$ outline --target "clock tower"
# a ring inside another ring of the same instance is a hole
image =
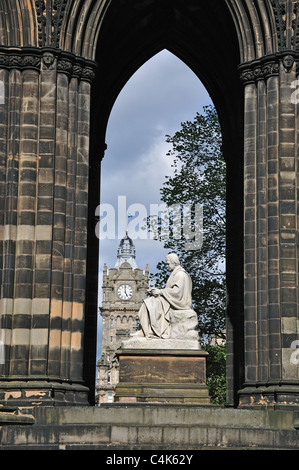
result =
[[[136,261],[136,254],[133,242],[126,231],[126,234],[120,243],[117,252],[117,260],[114,268],[108,269],[105,263],[103,270],[102,301],[102,306],[100,310],[103,322],[102,329],[102,355],[97,364],[97,369],[96,402],[99,404],[113,401],[116,386],[119,380],[118,362],[114,352],[120,347],[122,341],[128,338],[132,332],[136,331],[138,324],[138,313],[143,300],[147,295],[149,275],[149,269],[147,265],[144,271],[137,266]]]

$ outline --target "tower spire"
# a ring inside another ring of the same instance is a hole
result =
[[[122,263],[126,262],[130,264],[134,270],[138,267],[135,260],[136,256],[136,252],[135,247],[132,240],[129,236],[128,233],[128,229],[125,230],[125,235],[120,242],[117,252],[117,261],[115,267],[115,268],[119,268],[120,267]]]

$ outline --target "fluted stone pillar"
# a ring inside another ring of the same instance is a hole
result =
[[[296,64],[293,58],[283,56],[268,58],[241,70],[245,86],[245,127],[244,182],[245,199],[244,216],[244,265],[245,287],[244,299],[245,371],[245,383],[239,394],[241,406],[255,404],[282,405],[299,403],[299,366],[290,359],[294,350],[294,341],[298,341],[298,209],[297,205],[298,183],[298,152],[296,143],[298,128],[297,110],[291,96],[293,92],[292,84],[296,77]]]
[[[0,236],[2,268],[0,311],[1,350],[0,371],[0,404],[28,404],[33,403],[58,404],[87,403],[88,390],[83,381],[83,366],[87,233],[87,215],[89,164],[89,121],[91,80],[93,76],[92,65],[71,55],[64,56],[56,50],[42,49],[0,54],[0,81],[4,84],[5,96],[4,104],[0,104],[0,187],[1,195],[0,218]]]

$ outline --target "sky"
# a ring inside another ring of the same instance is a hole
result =
[[[99,286],[99,302],[101,306],[101,289],[103,264],[106,263],[108,269],[114,267],[116,262],[117,250],[120,240],[125,234],[126,226],[120,225],[118,234],[118,221],[123,217],[126,210],[132,214],[129,209],[132,204],[141,204],[148,216],[150,212],[150,204],[161,204],[160,191],[166,176],[173,175],[172,158],[166,155],[172,146],[166,142],[166,135],[172,135],[180,129],[182,121],[193,120],[197,112],[201,112],[203,107],[211,103],[210,97],[198,78],[185,64],[168,51],[164,50],[152,58],[139,69],[127,83],[116,100],[109,119],[106,137],[107,149],[102,163],[100,205],[108,204],[114,211],[114,218],[116,227],[114,239],[102,239],[107,235],[102,233],[100,237]],[[129,234],[136,246],[136,264],[143,270],[148,263],[150,272],[154,274],[158,262],[165,259],[167,253],[162,242],[151,240],[147,233],[133,230],[134,220],[130,218],[128,222]],[[112,228],[109,235],[113,238],[112,211],[106,219],[107,223],[106,228]],[[109,213],[103,210],[108,206],[102,206],[102,217]],[[140,233],[147,238],[140,240]],[[128,224],[126,215],[124,225]],[[121,205],[126,208],[120,211]]]

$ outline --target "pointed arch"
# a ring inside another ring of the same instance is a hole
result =
[[[33,0],[19,0],[19,14],[21,21],[21,28],[23,39],[22,37],[23,46],[36,46],[38,43],[38,31],[37,18],[35,12],[35,6]]]
[[[111,2],[106,0],[97,1],[93,0],[77,0],[68,3],[62,25],[60,43],[60,49],[71,52],[75,54],[94,61],[99,32],[101,28],[102,19]]]
[[[17,0],[14,2],[3,0],[0,3],[0,41],[1,46],[12,47],[38,47],[38,26],[36,8],[35,2],[32,0]]]
[[[50,12],[46,6],[44,0],[17,0],[13,3],[6,0],[0,0],[0,38],[2,46],[15,47],[50,45],[90,60],[95,60],[97,47],[107,19],[130,13],[136,15],[132,24],[146,24],[155,8],[163,22],[167,20],[167,15],[176,21],[178,12],[189,12],[195,20],[197,9],[202,7],[191,2],[189,9],[188,3],[177,0],[173,2],[165,1],[138,2],[137,8],[135,0],[113,2],[109,0],[65,0],[59,4],[55,3]],[[214,18],[217,18],[217,9],[220,13],[223,8],[229,11],[234,23],[235,34],[239,36],[240,59],[241,63],[254,60],[266,54],[276,53],[279,48],[279,39],[283,34],[282,6],[275,0],[225,0],[221,6],[217,4],[214,8]],[[46,38],[47,35],[52,35],[55,28],[55,38]],[[39,40],[41,36],[46,37],[44,41]],[[215,27],[213,31],[217,34]],[[173,8],[171,13],[171,4]]]
[[[133,11],[135,7],[134,2],[113,2],[106,0],[97,1],[93,0],[77,0],[69,2],[63,22],[60,45],[61,49],[69,51],[95,61],[97,43],[106,19],[114,13],[119,16],[121,12],[126,14],[129,10]],[[276,52],[278,48],[277,33],[277,26],[279,22],[275,20],[275,13],[272,5],[274,0],[225,0],[226,9],[229,10],[234,22],[236,32],[239,38],[241,63],[257,59],[264,55]],[[142,22],[146,23],[148,11],[152,11],[147,2],[141,2],[137,13],[143,12]],[[174,8],[178,12],[187,4],[176,0]],[[165,1],[159,11],[167,12],[170,3]],[[196,14],[196,6],[192,5],[189,11]],[[152,0],[153,5],[158,3]],[[218,11],[223,8],[218,6]]]
[[[184,62],[198,77],[204,84],[216,106],[222,123],[224,136],[229,134],[224,128],[232,126],[229,110],[232,101],[239,99],[240,83],[238,68],[241,58],[238,41],[231,13],[226,4],[213,0],[206,4],[190,1],[159,2],[155,0],[148,2],[131,1],[113,3],[104,1],[94,4],[93,16],[80,31],[85,32],[86,38],[83,42],[91,55],[85,58],[97,61],[98,67],[96,94],[100,93],[98,108],[100,113],[95,120],[104,131],[114,102],[121,90],[134,73],[149,59],[164,49],[168,50]],[[78,0],[76,7],[77,19],[82,17],[82,3]],[[68,27],[68,36],[74,38],[75,34]],[[73,47],[77,47],[81,41],[73,39]],[[79,54],[79,50],[74,48],[71,52]],[[92,8],[91,0],[85,8]],[[75,11],[73,10],[72,21],[75,17]],[[71,28],[75,28],[76,22],[74,21]],[[240,125],[243,120],[240,113]],[[92,44],[97,38],[97,44]],[[104,135],[99,138],[105,140]]]
[[[283,11],[276,6],[277,0],[227,0],[220,2],[213,0],[205,2],[159,0],[140,1],[132,0],[112,2],[111,0],[76,0],[67,4],[61,28],[60,41],[60,48],[77,56],[96,62],[98,66],[97,85],[101,88],[101,82],[108,82],[103,76],[111,73],[108,92],[103,91],[103,100],[100,119],[107,122],[109,114],[118,95],[125,84],[143,63],[162,50],[167,49],[188,65],[207,88],[214,102],[218,102],[221,95],[229,94],[226,83],[231,79],[232,98],[221,98],[223,106],[217,109],[226,136],[225,127],[232,126],[229,115],[230,99],[235,99],[233,89],[239,89],[239,65],[257,60],[278,51],[279,45],[277,28],[283,24],[278,17]],[[233,79],[224,78],[228,73]]]
[[[240,47],[241,63],[252,61],[268,54],[272,54],[278,51],[277,33],[274,12],[270,0],[263,1],[259,0],[225,0],[228,6],[234,19],[235,26],[238,34]]]

